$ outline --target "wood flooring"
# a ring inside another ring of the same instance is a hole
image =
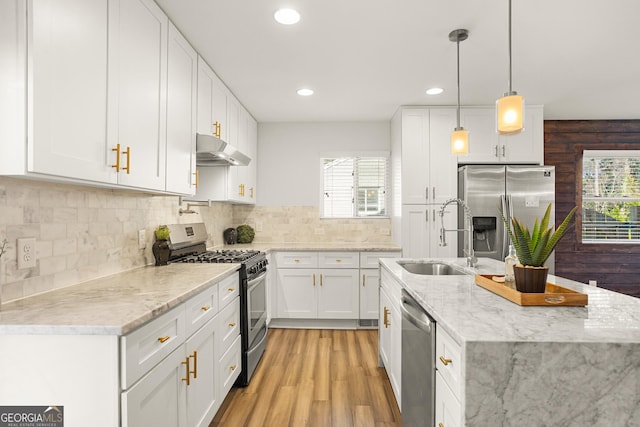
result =
[[[274,427],[330,426],[335,427],[395,427],[402,426],[399,410],[385,370],[378,367],[378,330],[328,330],[270,329],[267,347],[262,359],[247,388],[233,388],[225,400],[209,427],[263,426]]]

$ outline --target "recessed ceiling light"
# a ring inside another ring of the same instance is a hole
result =
[[[302,88],[297,90],[297,94],[301,96],[308,96],[313,95],[314,91],[311,89],[306,88]]]
[[[279,23],[285,25],[289,25],[296,24],[300,19],[300,14],[296,10],[287,8],[277,10],[274,14],[274,19]]]
[[[431,95],[437,95],[443,93],[443,89],[438,87],[434,87],[427,90],[426,89],[426,94]]]

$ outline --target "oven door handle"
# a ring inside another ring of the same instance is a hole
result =
[[[267,273],[267,271],[264,272],[255,278],[247,282],[247,287],[250,292],[252,289],[253,288],[266,277]]]

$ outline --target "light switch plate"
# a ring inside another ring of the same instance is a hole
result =
[[[36,238],[22,238],[17,240],[17,265],[18,269],[23,269],[32,268],[36,267]]]

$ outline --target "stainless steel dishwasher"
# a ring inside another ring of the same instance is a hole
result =
[[[411,295],[402,289],[401,309],[402,313],[402,335],[401,412],[404,427],[433,426],[435,421],[435,332],[435,322],[414,299]]]

